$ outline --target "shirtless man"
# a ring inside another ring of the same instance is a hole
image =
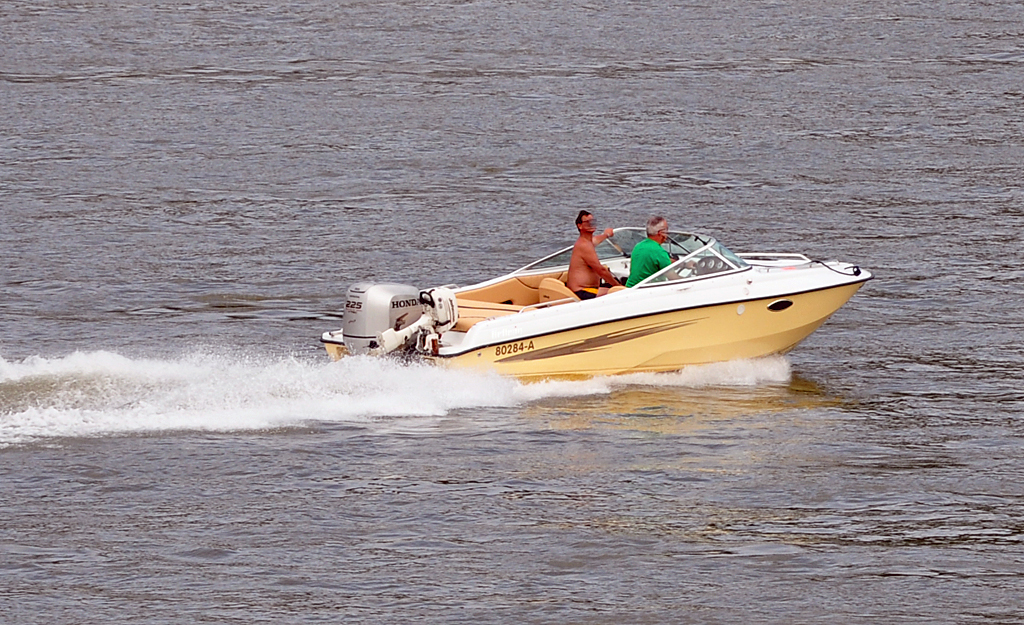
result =
[[[575,243],[569,265],[567,285],[581,300],[591,299],[607,292],[607,288],[620,284],[613,274],[600,263],[595,248],[595,227],[593,215],[585,210],[578,214],[576,221],[580,234]],[[611,236],[611,228],[603,233],[605,238]]]

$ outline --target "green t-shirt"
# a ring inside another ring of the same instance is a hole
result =
[[[637,244],[632,250],[630,262],[631,266],[630,275],[626,283],[626,287],[631,287],[669,265],[673,262],[669,255],[659,243],[650,238],[646,238]]]

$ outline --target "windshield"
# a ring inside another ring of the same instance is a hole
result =
[[[750,266],[734,253],[713,239],[708,239],[704,245],[638,285],[644,286],[674,281],[690,279],[714,274],[734,271]]]
[[[542,269],[554,269],[568,267],[573,250],[572,246],[567,248],[524,267],[516,272],[539,270]],[[605,239],[595,246],[596,251],[600,261],[624,257],[623,252],[612,243],[610,239]],[[618,232],[617,230],[614,238],[618,238]],[[628,249],[632,249],[633,242]]]
[[[644,228],[619,228],[614,230],[614,236],[601,242],[594,247],[601,261],[621,258],[628,258],[636,244],[648,237]],[[713,239],[689,233],[670,231],[667,242],[662,246],[674,257],[682,257],[688,255],[704,246]],[[557,269],[567,267],[570,261],[573,247],[569,247],[526,266],[516,272]]]

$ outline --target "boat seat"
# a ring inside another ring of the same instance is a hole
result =
[[[569,299],[576,301],[580,298],[574,293],[561,281],[553,278],[544,278],[540,283],[538,288],[540,303]]]
[[[623,285],[612,286],[608,291],[608,295],[609,294],[625,290],[628,288]]]
[[[467,332],[474,324],[489,318],[518,313],[524,308],[521,306],[458,298],[458,320],[451,330],[461,332]]]

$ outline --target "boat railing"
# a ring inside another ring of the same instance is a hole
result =
[[[755,265],[773,267],[771,266],[783,267],[812,262],[812,259],[803,254],[795,253],[741,253],[737,254],[740,258],[749,263]]]

